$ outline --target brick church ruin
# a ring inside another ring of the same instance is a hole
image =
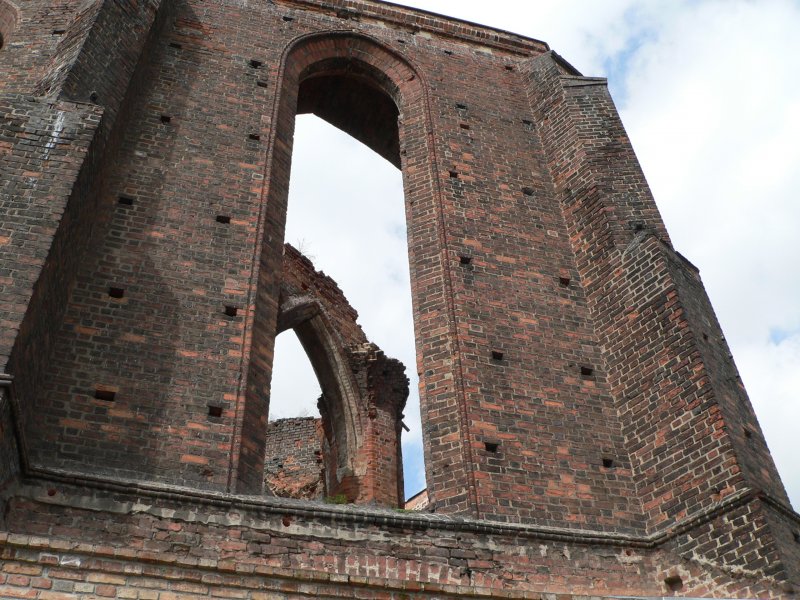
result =
[[[79,597],[147,599],[202,598],[526,598],[635,597],[790,598],[800,586],[800,518],[792,509],[695,267],[674,250],[603,79],[583,76],[541,41],[425,12],[371,0],[0,0],[0,393],[0,597],[51,600]],[[284,240],[294,123],[298,113],[314,113],[360,141],[403,171],[417,362],[405,367],[371,343],[340,289]],[[297,332],[321,384],[321,420],[268,423],[274,337],[288,328]],[[405,368],[419,372],[427,496],[420,510],[403,510],[401,421],[408,390]]]

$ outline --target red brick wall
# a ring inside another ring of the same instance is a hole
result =
[[[351,570],[360,577],[418,579],[465,586],[481,568],[479,587],[660,593],[665,578],[683,578],[685,593],[777,596],[800,577],[793,515],[695,270],[674,251],[603,80],[583,77],[536,41],[389,5],[353,0],[282,0],[266,3],[199,0],[84,3],[26,2],[0,56],[0,120],[2,264],[13,267],[0,278],[0,349],[19,409],[25,475],[126,489],[127,482],[179,492],[189,512],[228,493],[262,493],[272,354],[281,300],[283,240],[294,117],[303,80],[355,74],[399,110],[397,137],[404,181],[427,478],[432,508],[448,525],[409,546],[403,532],[369,542]],[[74,536],[105,547],[110,516],[95,531],[84,513],[15,491],[6,527],[60,544]],[[474,528],[502,536],[502,523],[544,529],[576,541],[544,573],[534,545],[517,561],[518,539],[495,555],[441,514],[481,519]],[[307,579],[332,567],[344,574],[355,533],[346,527],[327,530],[323,547],[279,535],[287,568],[300,567]],[[367,359],[390,368],[358,375],[353,385],[397,387],[402,371],[371,347]],[[165,551],[155,533],[172,524],[126,521],[143,552]],[[396,407],[365,403],[368,420],[386,434],[398,426]],[[364,509],[344,509],[345,518],[412,529],[417,525]],[[373,435],[366,451],[375,463],[394,454],[397,448]],[[623,538],[647,550],[641,559],[607,555]],[[216,534],[225,552],[239,552],[235,525]],[[131,498],[110,493],[107,511],[123,510]],[[412,557],[396,574],[393,551]],[[319,508],[293,507],[287,529],[297,515]],[[13,542],[25,554],[40,541]],[[198,537],[187,550],[205,558]]]
[[[787,598],[779,579],[781,565],[769,548],[769,535],[740,526],[749,511],[747,505],[730,512],[735,521],[722,545],[716,545],[715,522],[697,522],[654,545],[653,539],[613,534],[589,535],[546,527],[508,525],[418,513],[382,511],[278,499],[255,499],[251,497],[208,498],[200,503],[159,492],[126,494],[119,488],[87,494],[64,482],[29,486],[5,497],[6,533],[0,533],[0,591],[7,597],[49,598],[45,590],[66,595],[79,593],[121,598],[163,594],[158,599],[221,597],[260,598],[288,597],[439,598],[545,598],[544,593],[568,595],[657,597],[673,595],[664,580],[680,577],[680,595],[690,597]],[[743,547],[754,548],[752,534],[766,544],[765,560],[748,560]]]
[[[275,496],[313,500],[324,500],[326,496],[323,457],[323,436],[321,419],[313,417],[301,417],[274,420],[268,424],[266,440],[265,475],[265,484]]]
[[[0,81],[0,94],[8,92],[31,92],[44,74],[45,67],[49,62],[67,29],[81,9],[78,3],[73,0],[29,0],[25,2],[2,0],[0,4],[0,27],[4,40],[4,45],[0,53],[0,72],[4,73]]]
[[[555,59],[545,56],[534,63],[531,83],[536,103],[541,107],[542,133],[550,155],[555,186],[561,197],[582,281],[588,293],[589,306],[606,355],[612,394],[624,425],[625,444],[634,459],[637,486],[650,527],[663,524],[705,507],[747,484],[789,503],[765,446],[754,415],[744,392],[695,268],[672,250],[647,185],[603,81],[564,75]],[[755,452],[744,447],[745,429],[751,430]],[[567,156],[583,157],[567,164]]]
[[[15,7],[5,0],[0,3],[0,45],[4,46],[11,41],[11,37],[17,25],[17,11]]]

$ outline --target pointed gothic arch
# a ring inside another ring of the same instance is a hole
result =
[[[237,422],[241,437],[240,453],[233,458],[239,491],[260,492],[262,478],[265,422],[269,407],[269,385],[274,344],[280,310],[281,257],[284,235],[295,115],[301,112],[312,112],[361,141],[403,171],[412,285],[412,301],[416,306],[436,297],[435,303],[446,303],[441,294],[442,280],[447,286],[447,251],[441,222],[441,200],[434,150],[429,136],[432,131],[429,108],[421,75],[407,60],[369,37],[345,31],[302,36],[287,48],[278,72],[276,98],[273,114],[263,201],[262,242],[258,255],[258,293],[252,324],[252,333],[244,405]],[[452,365],[445,355],[452,353],[454,320],[450,318],[445,335],[429,335],[435,341],[425,349],[437,357],[427,364],[451,371]],[[428,331],[441,330],[442,322],[429,322],[415,310],[415,332],[417,341]]]
[[[402,414],[408,394],[408,383],[404,367],[399,361],[386,357],[376,345],[370,342],[357,322],[357,314],[333,280],[315,269],[311,261],[287,243],[284,248],[283,267],[276,335],[292,328],[300,341],[316,374],[322,393],[319,403],[323,436],[321,458],[324,464],[324,486],[329,496],[345,496],[349,502],[370,503],[397,507],[403,504],[402,456],[400,449]]]

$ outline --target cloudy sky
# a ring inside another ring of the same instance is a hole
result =
[[[796,0],[531,0],[416,0],[404,4],[500,28],[546,41],[585,75],[608,77],[611,91],[677,249],[698,266],[794,506],[800,509],[800,451],[795,438],[800,421],[800,174],[800,34],[800,3]],[[360,314],[360,321],[369,337],[415,372],[400,172],[350,138],[312,117],[298,118],[287,240],[300,246],[320,268],[336,279]],[[292,332],[278,338],[272,417],[314,414],[318,387]],[[412,431],[404,437],[408,494],[423,487],[417,397],[412,397],[406,415]]]

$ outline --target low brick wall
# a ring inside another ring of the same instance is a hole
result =
[[[89,596],[167,600],[215,597],[246,598],[538,598],[672,595],[729,598],[785,598],[784,590],[770,575],[780,564],[757,565],[728,572],[725,558],[706,551],[704,533],[728,517],[742,524],[722,552],[743,552],[758,531],[748,527],[748,514],[762,502],[757,497],[745,497],[721,506],[718,513],[648,537],[531,525],[504,524],[425,513],[252,496],[234,496],[96,482],[93,488],[71,484],[63,480],[32,480],[5,493],[0,550],[3,562],[0,596],[53,599]]]
[[[321,419],[312,417],[303,417],[274,420],[269,423],[267,431],[267,448],[265,462],[265,485],[275,496],[313,500],[323,499],[326,495],[323,458],[322,453],[322,439],[323,435]]]

